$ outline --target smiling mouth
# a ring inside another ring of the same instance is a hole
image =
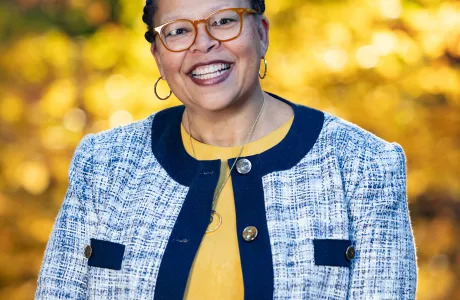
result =
[[[194,78],[203,80],[216,78],[228,71],[230,69],[231,65],[230,63],[215,63],[217,64],[213,64],[205,66],[200,66],[195,69],[191,72],[191,76]]]
[[[189,77],[196,85],[205,87],[206,86],[213,86],[221,83],[225,81],[231,74],[234,67],[234,63],[219,62],[203,66],[200,66],[192,70],[188,75]]]

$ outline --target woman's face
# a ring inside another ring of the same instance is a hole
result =
[[[151,49],[161,74],[167,81],[171,89],[178,99],[186,105],[212,111],[217,111],[238,103],[238,99],[247,99],[259,84],[258,74],[261,57],[266,55],[268,44],[268,31],[269,25],[268,20],[264,17],[258,23],[252,15],[245,13],[243,17],[243,28],[241,33],[234,41],[220,42],[210,37],[206,32],[204,23],[199,23],[196,40],[189,50],[181,52],[172,52],[165,48],[157,35]],[[157,0],[157,9],[154,19],[154,26],[159,26],[169,21],[181,18],[192,20],[203,19],[215,11],[226,8],[250,7],[249,0]],[[199,74],[216,71],[206,67],[207,65],[218,66],[223,69],[217,73],[204,76]],[[216,78],[212,76],[222,74]]]

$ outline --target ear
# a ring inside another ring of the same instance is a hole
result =
[[[258,23],[258,27],[257,29],[259,36],[260,40],[261,54],[265,57],[268,50],[269,42],[269,30],[270,24],[268,18],[264,15],[262,15],[260,20]]]
[[[163,79],[165,79],[163,70],[161,60],[161,56],[159,53],[157,45],[156,45],[154,41],[151,45],[150,50],[154,58],[161,75]]]

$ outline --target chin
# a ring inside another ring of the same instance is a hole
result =
[[[215,95],[213,96],[202,96],[200,100],[196,103],[199,107],[205,110],[215,112],[223,110],[227,108],[233,104],[234,100],[228,97],[228,95],[223,95],[219,96]]]

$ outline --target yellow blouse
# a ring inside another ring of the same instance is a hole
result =
[[[216,231],[205,234],[195,257],[189,276],[185,292],[184,299],[193,300],[205,300],[209,299],[230,300],[244,299],[244,289],[238,244],[241,233],[236,232],[236,219],[231,176],[227,181],[219,197],[216,201],[216,210],[222,217],[222,224]],[[241,146],[233,147],[224,147],[205,144],[193,139],[193,145],[198,160],[208,160],[221,159],[221,171],[218,185],[219,187],[228,175],[229,169],[227,159],[238,156]],[[265,136],[255,141],[249,143],[245,146],[241,156],[254,155],[263,152],[279,143],[285,136],[291,127],[294,117],[293,115],[288,121],[279,128]],[[182,124],[181,133],[183,143],[186,150],[190,155],[194,157],[189,135]],[[218,218],[214,217],[208,228],[214,228],[218,223]]]

